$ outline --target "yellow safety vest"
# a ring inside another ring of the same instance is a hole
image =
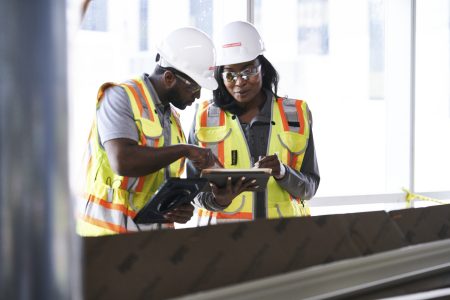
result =
[[[79,213],[77,225],[77,233],[83,236],[98,236],[138,231],[137,227],[133,220],[137,213],[148,201],[165,179],[164,168],[146,176],[138,177],[129,177],[116,175],[111,168],[106,152],[102,147],[99,140],[96,121],[94,121],[90,134],[86,156],[86,184],[82,198],[84,203],[82,207],[83,211]],[[187,142],[184,135],[179,122],[179,117],[176,111],[172,109],[170,129],[163,129],[160,122],[153,100],[143,78],[138,78],[124,84],[105,83],[100,87],[97,98],[97,108],[105,91],[109,87],[116,85],[121,86],[126,92],[129,98],[136,125],[139,133],[139,145],[145,147],[159,147]],[[169,165],[170,177],[179,177],[184,170],[184,157]],[[164,141],[163,130],[171,130],[171,141]]]
[[[211,102],[204,102],[197,112],[195,126],[195,134],[200,146],[210,148],[226,168],[251,168],[251,158],[246,140],[237,117],[219,108]],[[307,102],[300,100],[279,98],[272,101],[272,112],[268,150],[267,155],[277,154],[281,162],[296,170],[300,170],[308,142],[310,130],[310,123]],[[310,215],[306,202],[294,197],[278,185],[274,178],[270,177],[266,191],[267,218],[276,218],[296,216],[306,216]],[[199,224],[210,223],[214,219],[219,223],[223,222],[254,219],[253,202],[256,198],[256,192],[244,192],[232,200],[227,208],[220,212],[213,212],[203,209],[199,209]],[[294,129],[290,128],[289,122],[294,122],[300,125]]]

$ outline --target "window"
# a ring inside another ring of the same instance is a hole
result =
[[[401,192],[401,188],[409,184],[409,168],[395,174],[395,180],[390,174],[391,169],[390,160],[408,161],[408,140],[402,140],[395,144],[402,149],[402,153],[390,152],[388,142],[397,138],[390,133],[390,121],[392,117],[398,122],[405,122],[408,131],[408,115],[403,113],[409,111],[409,93],[400,95],[402,100],[392,107],[384,101],[370,101],[375,96],[382,97],[383,85],[376,92],[372,92],[373,86],[383,82],[384,66],[384,29],[383,0],[350,0],[344,5],[334,0],[301,0],[278,5],[273,1],[261,0],[256,9],[261,10],[256,14],[255,24],[261,32],[266,44],[267,56],[274,64],[280,74],[280,95],[307,100],[313,115],[314,123],[313,129],[321,175],[321,183],[317,196],[360,195]],[[390,28],[393,35],[403,35],[394,28]],[[393,96],[386,101],[399,101]],[[406,67],[399,65],[396,69]]]
[[[139,27],[140,32],[139,41],[139,50],[143,51],[147,51],[148,49],[148,0],[140,0],[139,21],[140,22],[138,27]]]
[[[108,16],[107,11],[107,0],[97,0],[95,1],[91,1],[89,9],[84,16],[81,28],[85,30],[98,31],[107,31],[107,20]]]
[[[97,91],[101,84],[109,81],[118,82],[146,72],[151,73],[155,65],[156,43],[160,41],[166,33],[178,27],[185,26],[194,26],[204,31],[213,38],[216,32],[225,23],[234,20],[246,20],[246,0],[130,0],[126,1],[118,0],[96,0],[90,2],[81,30],[78,31],[70,49],[69,58],[70,65],[69,84],[70,102],[69,106],[70,154],[70,176],[72,184],[80,177],[79,167],[92,121],[95,115],[95,104]],[[192,122],[195,107],[191,105],[181,115],[182,126],[187,134]],[[213,95],[210,91],[202,89],[202,99],[209,99]]]
[[[190,0],[190,8],[191,24],[207,33],[208,35],[212,36],[213,28],[213,16],[212,12],[213,8],[213,0]]]
[[[450,78],[450,2],[445,0],[434,0],[432,1],[417,1],[416,49],[415,120],[415,190],[420,191],[446,191],[450,190],[449,172],[450,168],[450,92],[449,88]]]
[[[298,0],[297,14],[298,28],[298,48],[299,54],[315,54],[324,55],[328,54],[328,38],[329,34],[328,29],[328,25],[329,21],[328,16],[328,0]]]
[[[449,91],[450,73],[450,4],[444,0],[417,2],[417,7],[413,7],[411,1],[351,0],[344,5],[336,0],[300,0],[279,5],[270,0],[257,0],[255,4],[255,24],[262,34],[266,44],[266,55],[274,64],[281,76],[280,85],[280,94],[305,99],[312,110],[314,122],[314,134],[322,180],[314,203],[327,203],[331,209],[325,209],[328,213],[333,212],[332,206],[348,205],[343,211],[355,211],[362,208],[355,207],[365,202],[366,209],[390,209],[404,207],[403,187],[410,188],[442,200],[449,199],[448,172],[450,165],[450,141],[447,137],[450,130],[450,95]],[[327,39],[317,37],[318,28],[326,28]]]
[[[384,0],[369,0],[369,37],[370,43],[369,48],[370,62],[369,89],[370,99],[376,100],[380,100],[384,99],[384,49],[385,45],[384,34]]]

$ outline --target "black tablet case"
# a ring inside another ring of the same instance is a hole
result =
[[[143,208],[137,214],[134,219],[135,223],[140,224],[163,223],[170,222],[162,216],[166,213],[185,203],[190,203],[199,192],[203,190],[208,182],[205,178],[191,178],[187,179],[181,178],[169,178],[164,182]]]

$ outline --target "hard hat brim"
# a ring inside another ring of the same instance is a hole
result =
[[[259,55],[263,53],[263,50],[260,54],[256,55],[250,55],[238,57],[230,58],[226,58],[220,60],[218,58],[216,64],[218,66],[232,65],[247,62],[252,61],[258,57]]]
[[[214,90],[218,88],[218,84],[215,78],[213,77],[206,78],[195,76],[190,75],[190,77],[194,80],[203,88],[209,89],[210,90]],[[188,73],[187,75],[189,75]]]

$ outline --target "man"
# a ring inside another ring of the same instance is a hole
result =
[[[183,109],[192,104],[200,95],[201,87],[214,90],[218,86],[213,74],[215,62],[215,50],[212,42],[206,34],[192,27],[184,27],[171,32],[158,47],[157,64],[152,75],[144,74],[140,77],[121,84],[105,83],[100,87],[97,98],[97,115],[91,131],[87,153],[87,172],[82,209],[78,217],[77,232],[83,236],[97,236],[130,232],[142,230],[133,220],[137,213],[146,203],[165,180],[169,177],[179,177],[183,171],[185,158],[189,159],[200,169],[214,165],[215,157],[210,150],[187,144],[176,112],[172,106]],[[169,222],[185,223],[192,217],[193,207],[187,203],[164,215]],[[144,229],[157,228],[161,225],[155,224]],[[173,223],[168,223],[167,227],[173,227]]]

